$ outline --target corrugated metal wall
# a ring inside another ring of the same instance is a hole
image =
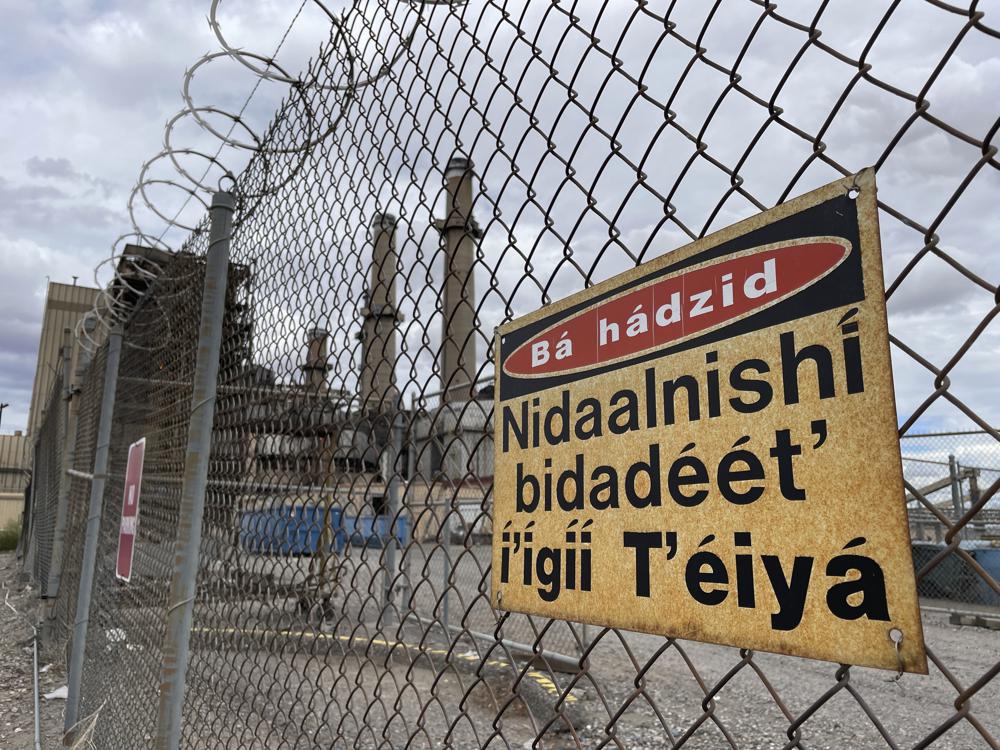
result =
[[[9,522],[19,520],[23,506],[24,492],[29,477],[28,438],[20,434],[13,435],[0,435],[0,527],[6,526]]]
[[[9,494],[15,494],[22,496],[28,477],[27,471],[29,467],[28,450],[28,438],[20,433],[13,435],[0,435],[0,499]]]

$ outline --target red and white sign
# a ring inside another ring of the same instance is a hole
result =
[[[781,302],[805,290],[836,269],[848,256],[852,245],[842,237],[822,236],[783,241],[723,256],[622,290],[615,296],[597,302],[562,319],[522,344],[502,363],[505,374],[520,378],[536,378],[578,372],[622,361],[674,345],[724,327]]]
[[[130,446],[128,456],[125,478],[116,567],[116,578],[126,582],[131,579],[135,540],[137,532],[139,504],[146,439],[142,438]]]

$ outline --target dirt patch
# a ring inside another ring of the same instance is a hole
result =
[[[32,627],[41,611],[43,602],[37,598],[37,589],[18,581],[19,566],[12,552],[0,553],[0,644],[0,746],[6,750],[31,750],[34,746],[34,731]],[[44,749],[61,747],[65,699],[47,700],[40,696],[41,745]],[[44,695],[66,685],[65,665],[61,663],[48,664],[40,655],[40,693]]]

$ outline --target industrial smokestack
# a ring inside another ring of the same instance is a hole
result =
[[[328,345],[329,339],[329,331],[321,328],[315,328],[308,331],[307,336],[307,352],[305,364],[301,366],[304,373],[304,383],[310,390],[323,391],[328,390],[327,375],[331,368],[328,361],[329,351]]]
[[[464,157],[452,157],[445,171],[446,199],[446,217],[433,223],[443,237],[445,253],[441,378],[443,391],[442,400],[448,402],[470,400],[474,395],[474,382],[477,371],[475,316],[476,297],[473,268],[477,242],[483,235],[472,214],[472,197],[473,163]]]
[[[396,308],[396,280],[399,273],[399,261],[396,246],[395,227],[397,220],[393,214],[377,212],[372,219],[371,236],[373,243],[373,254],[366,306],[363,310],[361,388],[361,408],[367,412],[387,411],[393,408],[397,394],[394,369],[396,362],[396,327],[401,319]]]

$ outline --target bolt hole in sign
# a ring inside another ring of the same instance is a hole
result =
[[[146,439],[142,438],[129,446],[125,478],[116,567],[116,578],[125,582],[129,582],[132,574],[135,540],[137,532],[139,504]]]

